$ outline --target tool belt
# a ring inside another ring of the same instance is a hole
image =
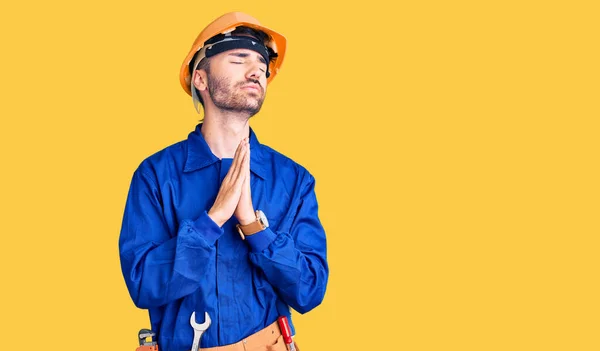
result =
[[[200,348],[201,351],[278,351],[287,351],[287,349],[280,329],[276,320],[274,323],[259,331],[236,343],[223,346],[207,348]],[[299,351],[299,350],[296,344],[296,350]]]
[[[263,351],[267,350],[272,351],[286,351],[288,350],[283,339],[283,336],[276,320],[274,323],[259,331],[236,343],[223,346],[207,348],[200,348],[201,351]],[[135,351],[158,351],[159,349],[156,341],[154,341],[147,343],[143,341],[148,337],[153,337],[155,334],[150,330],[146,329],[142,329],[139,334],[140,342],[140,346]],[[300,351],[295,341],[294,344],[296,351]]]

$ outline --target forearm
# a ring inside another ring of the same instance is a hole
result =
[[[311,249],[306,247],[300,249],[289,235],[282,233],[276,234],[268,229],[263,234],[274,237],[271,243],[265,248],[261,250],[261,246],[254,246],[250,254],[250,259],[257,267],[263,271],[268,281],[278,292],[283,300],[298,312],[305,313],[317,306],[323,301],[328,280],[329,270],[325,254],[325,244],[324,240],[319,243],[314,242],[315,247]]]
[[[208,283],[202,281],[210,276],[214,276],[215,260],[215,241],[222,234],[222,230],[204,213],[195,221],[185,220],[181,222],[177,235],[172,238],[161,243],[152,240],[136,243],[142,238],[151,238],[152,234],[146,235],[138,231],[129,231],[124,227],[121,238],[121,258],[123,274],[132,299],[138,308],[148,308],[163,305],[192,293],[201,286],[206,287]]]

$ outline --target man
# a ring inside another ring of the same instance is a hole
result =
[[[145,159],[134,172],[126,203],[119,243],[122,270],[129,293],[136,306],[148,310],[152,328],[156,333],[160,350],[173,351],[191,350],[193,339],[190,317],[194,311],[197,323],[203,323],[206,311],[212,322],[201,338],[200,348],[226,347],[217,350],[285,350],[276,320],[281,316],[288,317],[293,335],[295,331],[289,307],[304,314],[320,304],[324,298],[329,272],[326,256],[326,236],[319,219],[314,177],[302,166],[258,141],[254,132],[249,126],[249,119],[260,111],[268,84],[276,75],[284,57],[286,43],[283,36],[261,25],[251,16],[237,12],[226,14],[215,20],[200,33],[182,66],[180,80],[184,89],[192,98],[196,107],[202,104],[205,118],[187,138]]]

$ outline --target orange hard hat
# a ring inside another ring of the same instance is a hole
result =
[[[231,12],[223,15],[216,19],[203,29],[194,42],[182,65],[180,72],[180,82],[186,93],[192,96],[190,67],[191,61],[196,53],[202,49],[206,41],[219,34],[224,34],[230,32],[240,26],[246,26],[263,32],[269,36],[267,46],[277,54],[276,58],[269,63],[269,70],[270,74],[266,82],[271,82],[278,72],[282,64],[286,49],[286,40],[284,36],[268,28],[261,25],[257,19],[247,14],[240,12]]]

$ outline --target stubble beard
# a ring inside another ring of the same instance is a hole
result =
[[[252,96],[248,96],[245,91],[241,91],[241,87],[250,82],[244,81],[240,82],[232,87],[230,83],[230,79],[223,77],[214,77],[209,74],[208,77],[208,89],[212,100],[215,106],[220,109],[226,111],[244,115],[246,118],[250,118],[259,112],[264,101],[264,94],[262,92],[255,92]]]

